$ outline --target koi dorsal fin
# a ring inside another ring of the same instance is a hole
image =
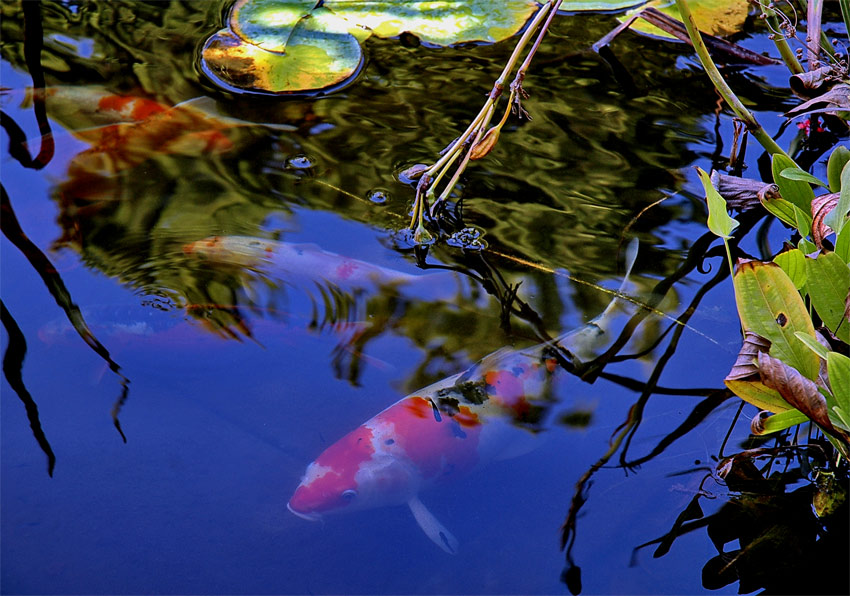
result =
[[[457,554],[459,545],[457,539],[442,525],[415,495],[408,501],[408,505],[416,520],[419,525],[425,533],[432,541],[449,554]]]

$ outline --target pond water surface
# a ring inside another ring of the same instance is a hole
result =
[[[46,103],[56,151],[44,168],[26,168],[6,147],[15,141],[4,124],[2,266],[4,378],[2,389],[2,591],[6,593],[288,593],[545,594],[580,590],[584,593],[736,593],[770,586],[768,582],[714,581],[710,565],[725,542],[698,526],[656,551],[683,511],[697,503],[706,517],[728,506],[731,491],[713,472],[727,434],[726,453],[739,450],[748,436],[750,409],[736,423],[739,402],[721,391],[740,344],[740,329],[721,251],[710,252],[700,188],[691,165],[709,169],[732,125],[727,113],[715,118],[716,97],[686,47],[627,34],[612,46],[632,79],[624,82],[589,46],[617,24],[612,15],[560,16],[526,78],[532,122],[511,121],[493,154],[471,166],[461,183],[463,225],[482,231],[487,250],[467,251],[441,240],[424,255],[413,252],[406,226],[414,189],[398,180],[398,172],[416,162],[431,162],[479,108],[513,43],[433,49],[374,38],[366,43],[367,61],[356,83],[326,98],[269,98],[225,93],[208,82],[197,67],[198,48],[221,25],[228,3],[54,2],[43,4],[41,66],[47,87],[62,91]],[[309,523],[286,510],[307,465],[335,441],[403,396],[459,372],[501,347],[524,348],[583,324],[601,312],[612,297],[591,284],[615,290],[623,279],[625,246],[634,237],[641,243],[628,293],[658,307],[634,329],[626,326],[636,307],[621,308],[611,336],[581,357],[592,360],[626,334],[594,380],[561,371],[541,417],[521,433],[527,446],[451,483],[422,493],[421,501],[459,540],[458,555],[445,554],[428,539],[405,506],[381,507]],[[402,285],[330,285],[304,271],[263,272],[199,259],[185,245],[215,235],[241,235],[301,243],[415,276]],[[172,106],[199,98],[225,115],[175,130],[93,133],[79,114],[95,87]],[[34,84],[23,41],[24,12],[11,1],[3,4],[2,80],[4,117],[18,124],[33,156],[40,146],[36,115],[20,91]],[[778,112],[792,105],[778,66],[729,70],[750,100]],[[98,343],[86,343],[68,319],[76,305]],[[509,290],[517,287],[525,311],[502,317]],[[739,40],[754,50],[768,49],[762,31]],[[11,210],[33,247],[13,233]],[[775,247],[783,235],[774,225],[764,238]],[[562,551],[563,526],[571,508],[574,516]],[[765,111],[764,126],[776,131],[779,119]],[[22,389],[13,362],[23,356]],[[757,171],[754,147],[747,163]]]

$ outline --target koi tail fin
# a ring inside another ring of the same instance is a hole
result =
[[[415,495],[408,501],[408,505],[418,524],[425,533],[432,541],[449,554],[457,554],[459,545],[457,539],[442,525]]]
[[[598,326],[605,328],[600,323],[607,320],[610,316],[613,310],[617,307],[618,301],[623,299],[619,296],[624,294],[629,282],[629,278],[636,260],[639,246],[639,242],[637,238],[633,238],[627,246],[625,256],[625,273],[622,281],[617,291],[617,294],[602,313],[594,320]]]
[[[595,357],[595,350],[605,342],[605,337],[609,330],[610,322],[616,311],[628,285],[630,275],[637,257],[638,247],[638,241],[635,237],[629,244],[626,250],[625,262],[626,270],[623,280],[614,297],[602,313],[581,327],[569,331],[555,339],[554,343],[568,350],[581,362],[586,362]]]

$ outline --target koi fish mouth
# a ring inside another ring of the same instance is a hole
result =
[[[290,512],[303,519],[314,522],[323,520],[321,514],[315,513],[304,513],[297,511],[292,507],[290,503],[287,503],[287,508]]]

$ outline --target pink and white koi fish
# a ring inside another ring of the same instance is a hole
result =
[[[218,264],[231,265],[253,270],[270,277],[280,272],[292,277],[297,277],[313,280],[322,280],[341,286],[357,286],[370,285],[383,286],[406,283],[415,280],[416,276],[323,250],[314,244],[297,244],[244,236],[215,236],[187,244],[183,247],[184,253]]]
[[[287,506],[292,513],[309,520],[319,520],[322,515],[406,503],[426,535],[446,552],[457,553],[458,541],[424,506],[418,496],[423,489],[450,480],[503,455],[521,430],[516,423],[535,421],[549,396],[552,380],[560,368],[558,360],[559,348],[571,348],[599,341],[607,332],[619,301],[616,296],[602,314],[582,327],[564,334],[555,340],[522,350],[503,349],[489,355],[467,370],[415,392],[387,408],[329,447],[310,465]],[[635,258],[637,246],[634,241],[628,250],[626,279],[620,289],[622,293]]]

